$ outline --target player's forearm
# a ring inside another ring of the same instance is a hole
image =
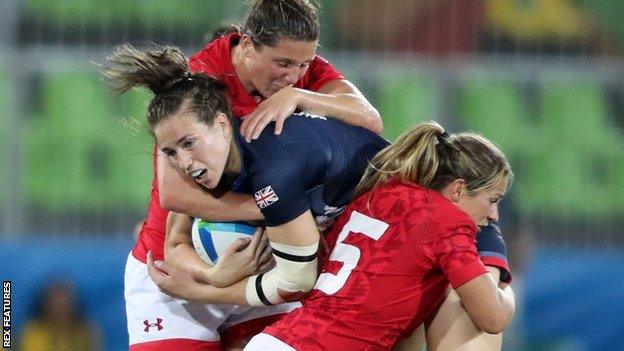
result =
[[[232,221],[236,220],[251,221],[263,220],[264,218],[254,199],[251,195],[229,191],[220,198],[219,210],[204,219],[215,221]]]
[[[165,261],[173,266],[190,274],[195,280],[204,282],[205,283],[211,283],[209,279],[209,271],[211,267],[199,257],[191,243],[178,243],[177,244],[165,246]]]
[[[493,278],[495,282],[498,282],[497,288],[497,292],[499,301],[499,307],[501,311],[501,317],[503,320],[501,323],[506,327],[510,323],[513,316],[515,312],[515,296],[512,289],[508,284],[500,282],[501,271],[498,267],[490,266],[486,266],[486,268]]]
[[[245,289],[248,279],[245,279],[230,286],[221,288],[210,285],[201,285],[196,287],[194,293],[189,299],[205,304],[225,304],[248,305],[245,295]]]
[[[218,199],[209,193],[204,191],[200,192],[188,191],[185,189],[179,189],[176,193],[168,198],[169,201],[160,200],[164,207],[168,210],[186,214],[193,217],[200,218],[211,221],[231,221],[242,220],[251,221],[264,219],[261,212],[250,195],[231,192],[227,192]]]
[[[248,278],[249,283],[246,287],[246,297],[249,304],[255,306],[278,304],[288,301],[297,301],[313,289],[318,276],[318,260],[317,256],[320,236],[310,210],[307,210],[296,218],[286,223],[273,227],[267,227],[266,232],[269,239],[276,264],[273,269],[261,275],[256,275]]]
[[[355,93],[340,93],[324,94],[301,89],[297,89],[299,95],[298,102],[298,107],[304,111],[319,115],[337,119],[349,124],[363,127],[379,134],[383,131],[383,126],[381,118],[378,111],[362,96]]]
[[[485,332],[492,334],[496,334],[502,332],[508,325],[515,309],[515,304],[513,292],[509,287],[502,289],[497,287],[498,282],[494,280],[491,274],[482,274],[458,287],[454,288],[461,300],[462,305],[477,328]]]
[[[515,295],[512,288],[509,285],[503,288],[497,288],[497,291],[499,298],[501,317],[502,318],[501,323],[502,327],[500,331],[506,328],[510,323],[512,319],[515,312]]]
[[[495,298],[489,312],[485,314],[485,318],[482,319],[482,323],[474,323],[482,330],[490,334],[497,334],[503,332],[506,327],[510,324],[515,310],[515,297],[510,286],[505,287],[507,288],[496,288]]]

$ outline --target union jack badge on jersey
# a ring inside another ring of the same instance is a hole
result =
[[[258,205],[261,210],[268,206],[278,201],[279,198],[270,185],[266,187],[256,192],[255,192],[254,196],[256,204]]]

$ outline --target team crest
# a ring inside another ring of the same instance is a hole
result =
[[[254,194],[255,201],[259,208],[262,209],[278,201],[279,198],[270,185],[258,191]]]

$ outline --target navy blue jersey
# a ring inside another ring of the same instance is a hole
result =
[[[252,194],[266,219],[267,226],[277,226],[288,222],[310,209],[321,230],[330,224],[333,217],[337,216],[351,200],[369,160],[380,150],[388,145],[388,141],[366,129],[349,125],[333,119],[328,119],[304,113],[297,113],[285,120],[283,131],[279,136],[274,134],[274,123],[269,124],[263,131],[258,139],[247,144],[237,132],[237,142],[243,158],[243,170],[235,184],[236,191]]]

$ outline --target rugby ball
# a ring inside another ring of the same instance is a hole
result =
[[[237,238],[251,238],[255,232],[256,227],[244,222],[212,222],[196,218],[193,222],[191,233],[193,245],[196,251],[204,261],[212,265],[216,264],[223,251],[234,242]]]

